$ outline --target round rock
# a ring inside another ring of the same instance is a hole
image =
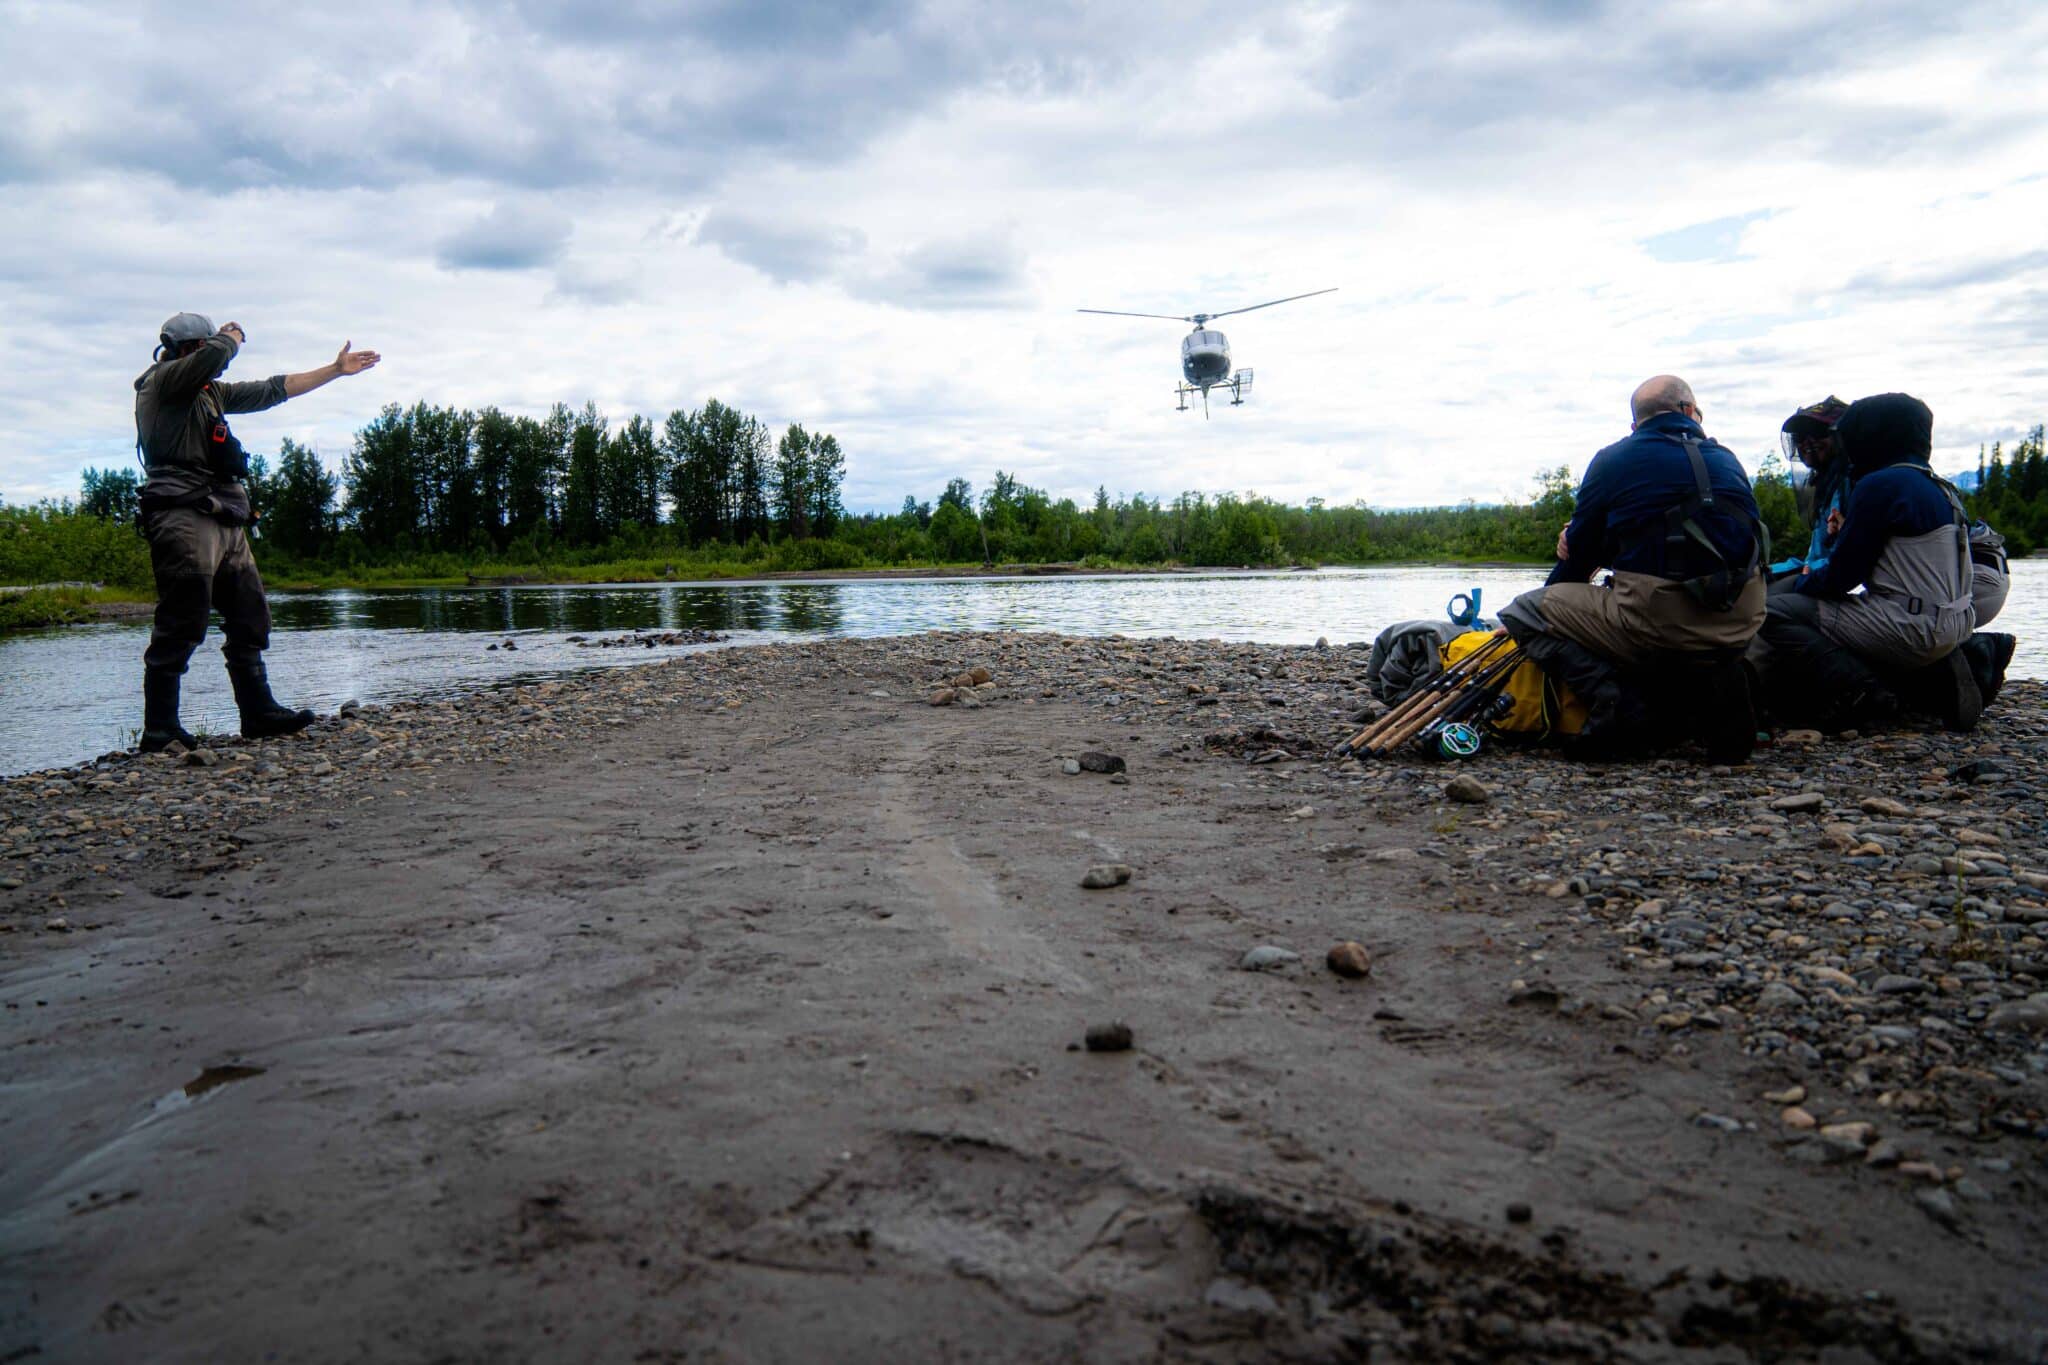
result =
[[[1490,799],[1490,790],[1476,778],[1468,774],[1460,774],[1447,783],[1444,789],[1445,796],[1454,801],[1469,804],[1482,804]]]
[[[1347,978],[1362,978],[1371,974],[1372,960],[1369,950],[1356,941],[1345,941],[1332,946],[1327,953],[1326,964],[1332,972]]]
[[[1084,1038],[1086,1049],[1092,1052],[1122,1052],[1132,1049],[1134,1038],[1133,1032],[1128,1024],[1121,1021],[1093,1024],[1087,1028]]]
[[[1086,889],[1105,889],[1123,885],[1131,879],[1133,871],[1129,865],[1118,863],[1095,864],[1086,869],[1079,884]]]

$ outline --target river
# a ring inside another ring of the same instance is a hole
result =
[[[280,700],[329,712],[351,697],[366,703],[434,697],[672,656],[686,647],[600,649],[573,642],[640,630],[709,629],[739,644],[823,635],[876,636],[939,630],[1021,630],[1093,635],[1171,636],[1299,644],[1369,640],[1390,622],[1440,614],[1451,595],[1479,587],[1489,613],[1538,580],[1535,568],[1393,567],[1372,569],[922,580],[885,579],[319,592],[275,595],[271,677]],[[140,721],[140,660],[148,623],[126,622],[0,635],[0,775],[71,764],[132,743]],[[2014,676],[2048,677],[2048,561],[2016,562],[2013,597],[1996,626],[2021,636]],[[213,630],[187,677],[184,716],[187,727],[232,732],[236,719]]]

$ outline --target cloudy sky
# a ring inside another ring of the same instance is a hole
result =
[[[2048,12],[2038,1],[1411,4],[729,3],[354,4],[246,8],[0,0],[10,76],[0,87],[0,392],[9,416],[0,498],[72,492],[81,466],[132,459],[132,381],[165,314],[191,308],[249,329],[239,377],[319,365],[346,339],[383,351],[383,367],[238,425],[256,450],[292,435],[339,463],[353,430],[385,403],[420,400],[538,412],[557,399],[655,415],[715,396],[766,418],[835,431],[849,453],[849,504],[882,507],[1002,468],[1062,493],[1233,489],[1401,506],[1523,494],[1539,467],[1584,461],[1625,429],[1628,389],[1658,370],[1690,378],[1714,433],[1754,463],[1794,405],[1903,387],[1931,402],[1946,468],[2048,416]],[[1236,363],[1258,371],[1252,403],[1204,418],[1173,410],[1181,326],[1073,310],[1215,311],[1331,285],[1340,292],[1229,320]]]

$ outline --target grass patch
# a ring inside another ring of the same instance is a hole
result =
[[[25,592],[0,594],[0,631],[32,629],[99,620],[98,606],[105,603],[149,601],[148,595],[121,588],[38,588]]]

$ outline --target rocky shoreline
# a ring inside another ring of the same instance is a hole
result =
[[[557,767],[638,737],[656,773],[661,747],[726,724],[763,727],[753,744],[828,745],[834,725],[779,716],[794,691],[829,691],[892,734],[943,724],[953,746],[978,733],[1052,783],[1040,802],[1080,801],[1106,813],[1158,801],[1162,820],[1226,822],[1251,878],[1325,878],[1334,895],[1405,896],[1413,916],[1495,928],[1438,948],[1495,1029],[1574,1038],[1620,1076],[1661,1072],[1683,1124],[1726,1164],[1832,1181],[1888,1218],[1919,1217],[1899,1235],[2014,1266],[2036,1265],[2048,1147],[2048,685],[2012,682],[1972,736],[1915,729],[1875,736],[1783,735],[1743,768],[1709,768],[1682,754],[1638,765],[1591,768],[1495,745],[1465,763],[1331,759],[1369,704],[1357,650],[1004,634],[951,634],[720,650],[445,702],[347,709],[290,742],[225,741],[191,757],[112,755],[85,766],[0,780],[0,949],[12,962],[6,1007],[19,1043],[43,1001],[29,1001],[40,957],[131,935],[129,897],[276,875],[274,827],[295,824],[346,842],[357,812],[507,781],[546,787]],[[1372,990],[1413,953],[1389,928],[1319,933],[1271,911],[1226,942],[1237,968],[1291,980],[1312,1004],[1334,990]],[[1428,1345],[1547,1358],[1634,1358],[1618,1344],[1656,1319],[1648,1298],[1632,1327],[1588,1327],[1605,1346],[1510,1346],[1511,1329],[1382,1324],[1388,1342],[1428,1359]],[[1920,1305],[1895,1340],[2015,1359],[2040,1338],[2040,1295],[2002,1320],[1973,1309],[1946,1320]],[[1067,884],[1103,907],[1138,890],[1192,907],[1201,888],[1175,884],[1136,839],[1112,861],[1077,857]],[[857,803],[761,829],[760,838],[793,842],[785,876],[811,877],[802,843],[863,818]],[[1071,1048],[1134,1026],[1139,1054],[1158,1041],[1099,1002],[1072,1028]],[[1398,1005],[1371,1016],[1390,1043],[1430,1050]],[[743,791],[755,774],[739,765],[700,778]],[[1862,1343],[1872,1359],[1922,1358]],[[1002,849],[1001,820],[979,834]]]

